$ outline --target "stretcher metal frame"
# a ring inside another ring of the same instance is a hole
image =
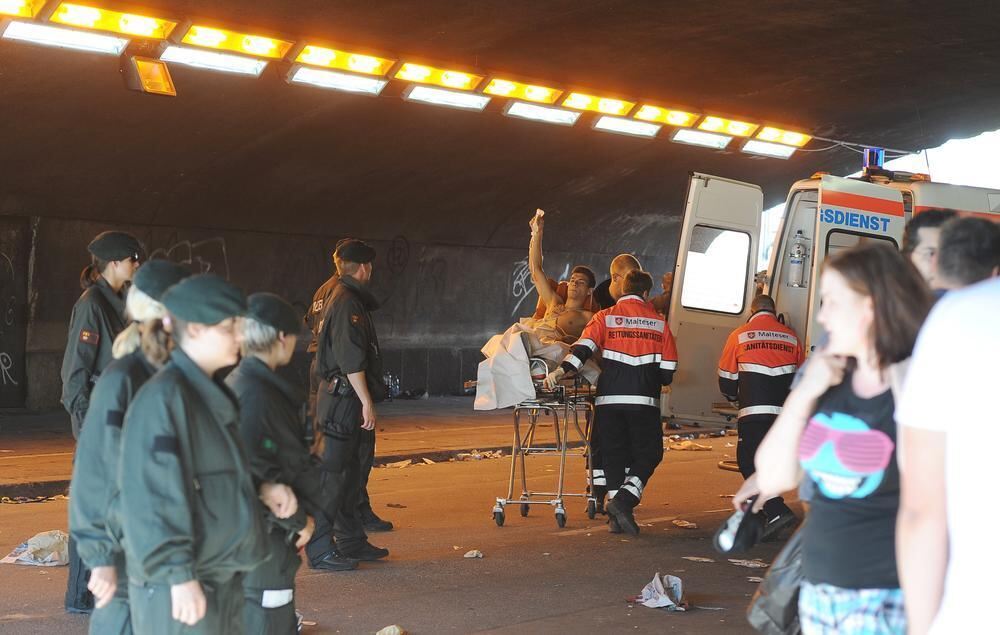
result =
[[[561,529],[566,523],[565,498],[585,498],[587,502],[587,513],[590,520],[596,516],[596,499],[593,495],[591,436],[594,418],[593,387],[584,384],[577,377],[572,385],[561,385],[552,390],[537,388],[536,398],[519,403],[513,408],[513,436],[510,475],[506,497],[498,497],[493,508],[494,521],[499,528],[505,523],[505,506],[519,504],[521,517],[528,516],[531,505],[548,505],[553,507],[557,524]],[[526,461],[527,455],[559,455],[559,466],[555,492],[533,491],[528,488]],[[570,432],[574,430],[583,448],[571,448],[586,460],[586,490],[581,493],[566,493],[565,488],[566,461],[571,449]],[[536,445],[536,434],[539,424],[549,420],[550,414],[554,435],[554,445]],[[519,474],[522,491],[519,498],[514,498],[515,486]],[[521,435],[522,415],[527,417],[527,430]]]

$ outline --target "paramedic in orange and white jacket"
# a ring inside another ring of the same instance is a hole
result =
[[[754,458],[759,446],[780,412],[789,393],[792,381],[804,358],[803,349],[795,331],[778,320],[773,299],[767,295],[759,295],[754,298],[751,309],[752,314],[746,324],[733,331],[728,338],[720,358],[718,373],[720,390],[728,399],[739,402],[737,460],[741,473],[746,480],[755,472]],[[796,518],[781,498],[777,497],[766,502],[763,509],[767,517],[765,536],[770,536],[795,522]]]
[[[607,508],[611,532],[640,533],[632,511],[641,501],[643,489],[663,457],[663,441],[660,414],[661,386],[671,384],[677,364],[677,354],[674,339],[664,319],[647,300],[654,281],[648,272],[632,270],[623,280],[622,295],[614,306],[596,313],[559,368],[551,372],[546,379],[546,386],[552,387],[568,372],[578,371],[591,356],[600,351],[602,355],[602,373],[597,387],[594,435],[603,451],[609,501]]]

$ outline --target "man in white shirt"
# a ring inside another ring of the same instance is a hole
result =
[[[897,524],[897,557],[911,635],[983,632],[996,618],[994,573],[1000,568],[1000,552],[995,545],[997,512],[995,499],[996,469],[995,445],[984,441],[984,436],[995,432],[999,418],[995,409],[996,363],[1000,356],[1000,330],[996,327],[1000,310],[1000,277],[960,290],[951,292],[936,305],[920,333],[895,417],[900,427],[899,450],[902,494]]]

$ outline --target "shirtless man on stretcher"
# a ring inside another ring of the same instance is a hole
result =
[[[585,266],[577,266],[573,268],[569,279],[565,302],[552,288],[542,268],[542,240],[544,221],[544,211],[538,209],[529,224],[532,232],[529,248],[529,268],[532,279],[540,299],[547,307],[544,316],[536,327],[550,332],[549,338],[571,344],[577,340],[594,313],[583,307],[589,307],[592,291],[596,283],[596,277],[592,270]]]

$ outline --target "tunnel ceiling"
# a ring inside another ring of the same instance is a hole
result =
[[[378,99],[287,85],[273,64],[259,80],[174,66],[178,98],[146,96],[125,89],[116,59],[0,41],[0,213],[341,236],[349,233],[375,239],[406,235],[412,240],[461,245],[523,247],[527,217],[537,205],[550,210],[550,247],[608,252],[620,247],[622,227],[630,227],[641,248],[645,229],[665,226],[681,211],[688,172],[702,171],[761,184],[770,205],[783,198],[790,183],[819,169],[839,173],[859,166],[859,155],[847,150],[799,154],[787,161],[681,146],[664,138],[648,141],[593,131],[584,121],[569,129],[503,117],[499,99],[481,114],[403,102],[395,82]],[[370,1],[146,0],[140,5],[162,14],[212,20],[257,31],[369,49],[430,62],[509,73],[552,84],[780,124],[828,137],[907,149],[924,148],[1000,126],[1000,10],[991,2],[816,2],[727,0],[712,2],[538,0],[392,0]]]

